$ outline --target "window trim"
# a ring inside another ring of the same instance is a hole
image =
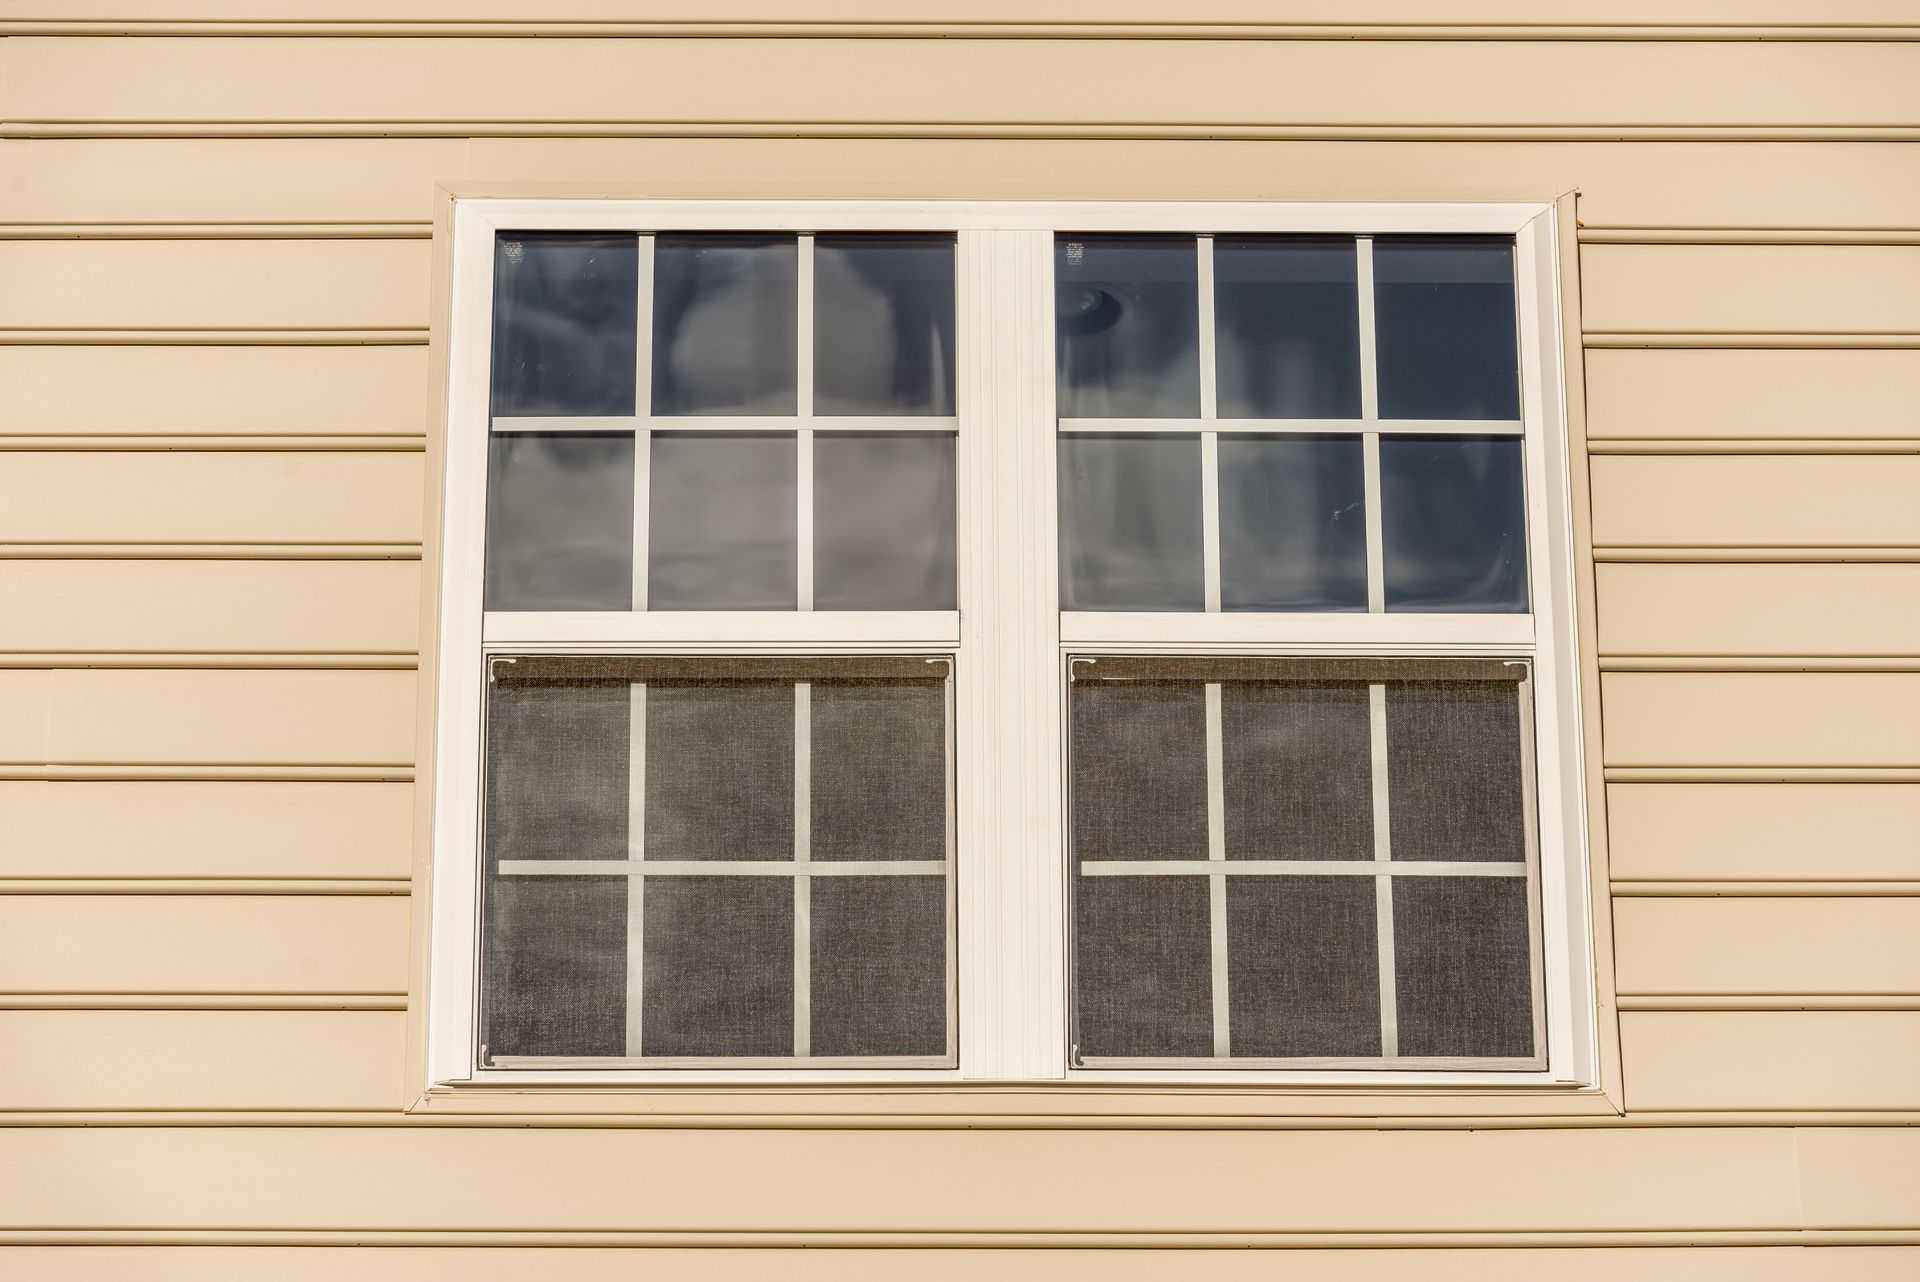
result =
[[[1584,1088],[1600,1083],[1580,700],[1557,208],[1553,203],[1318,203],[790,201],[460,198],[452,201],[444,493],[439,498],[438,641],[430,731],[439,781],[424,804],[431,828],[424,1061],[429,1089],[476,1085],[647,1088],[666,1086],[1008,1082],[1126,1086]],[[536,629],[567,623],[572,631],[539,633],[548,652],[589,652],[637,639],[703,653],[908,653],[955,644],[960,917],[958,921],[960,1070],[655,1070],[474,1073],[471,1017],[476,989],[479,684],[471,679],[487,650],[530,646]],[[1066,1065],[1064,652],[1188,649],[1197,644],[1227,652],[1524,654],[1536,664],[1535,703],[1552,734],[1537,735],[1548,1062],[1544,1072],[1070,1069]],[[488,418],[493,231],[521,227],[559,230],[956,231],[958,238],[961,612],[917,616],[651,614],[636,636],[630,615],[481,620],[486,434],[457,429]],[[1126,620],[1059,613],[1054,559],[1055,515],[1051,281],[1054,231],[1514,235],[1527,486],[1532,616],[1351,615],[1309,626],[1298,616],[1127,615],[1138,632],[1119,645],[1110,630]],[[980,566],[1034,554],[1045,564],[993,600],[965,595]],[[980,314],[989,293],[1047,323],[1027,326]],[[1004,730],[992,746],[977,731],[990,714]]]

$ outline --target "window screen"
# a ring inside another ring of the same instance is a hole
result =
[[[1278,1066],[1327,1063],[1399,1067],[1464,1059],[1507,1068],[1534,1064],[1541,1051],[1528,665],[1514,660],[1107,657],[1070,661],[1069,742],[1074,1062],[1089,1067],[1198,1062]]]
[[[911,657],[775,659],[511,656],[491,660],[487,705],[482,1063],[507,1067],[591,1060],[642,1065],[847,1062],[941,1066],[952,1063],[949,661]]]

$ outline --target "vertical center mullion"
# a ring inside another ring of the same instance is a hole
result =
[[[1397,1001],[1397,978],[1395,969],[1393,879],[1387,866],[1392,859],[1387,739],[1386,686],[1382,683],[1369,684],[1372,813],[1374,858],[1380,870],[1374,878],[1376,901],[1376,937],[1382,1057],[1390,1058],[1398,1056]]]
[[[631,574],[633,611],[646,611],[648,599],[650,504],[650,432],[653,346],[654,235],[645,233],[638,235],[634,411],[636,428],[634,442],[634,485]]]
[[[1228,977],[1227,894],[1225,869],[1224,768],[1222,717],[1222,686],[1218,683],[1205,684],[1207,819],[1208,855],[1210,966],[1212,1009],[1213,1055],[1218,1058],[1229,1058],[1231,1043]]]
[[[1368,610],[1376,614],[1384,611],[1383,515],[1382,511],[1377,360],[1373,248],[1372,236],[1356,237],[1356,265],[1362,420],[1368,425],[1362,436]]]
[[[814,610],[814,461],[813,456],[815,299],[813,234],[798,235],[797,400],[798,429],[797,434],[797,608],[802,611]]]
[[[810,912],[811,890],[810,861],[811,725],[811,683],[797,682],[794,688],[794,784],[793,971],[793,1052],[796,1057],[810,1056],[810,955],[811,935]]]
[[[1217,381],[1214,261],[1214,239],[1209,234],[1197,237],[1197,282],[1200,418],[1206,422],[1217,419]],[[1208,430],[1201,432],[1201,458],[1204,607],[1207,612],[1221,611],[1220,517],[1218,446],[1218,431]]]
[[[628,808],[627,812],[627,857],[634,871],[627,879],[627,947],[625,1055],[638,1058],[641,1054],[644,995],[644,895],[645,877],[639,874],[638,865],[645,855],[646,711],[646,683],[630,684]]]

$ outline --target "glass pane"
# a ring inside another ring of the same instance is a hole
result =
[[[1357,418],[1361,415],[1356,251],[1352,239],[1220,237],[1214,243],[1218,415],[1228,418]]]
[[[645,854],[648,859],[792,859],[794,846],[794,778],[795,696],[791,682],[718,680],[693,683],[649,682],[646,689]]]
[[[1074,1057],[1204,1057],[1212,1054],[1211,987],[1208,878],[1199,876],[1075,877]]]
[[[488,889],[486,943],[484,953],[482,1063],[504,1055],[618,1056],[625,1053],[628,879],[620,876],[513,876],[493,879]]]
[[[1512,241],[1508,240],[1393,238],[1376,238],[1373,248],[1380,416],[1389,419],[1518,419],[1519,389]]]
[[[1068,433],[1059,438],[1060,579],[1062,610],[1201,610],[1204,605],[1201,510],[1200,447],[1198,437],[1135,434],[1109,436]]]
[[[1062,236],[1056,242],[1058,416],[1065,418],[1128,417],[1198,417],[1199,411],[1197,247],[1194,237]]]
[[[1394,928],[1399,1049],[1406,1056],[1530,1057],[1535,1054],[1533,1031],[1533,985],[1529,955],[1528,880],[1520,877],[1408,877],[1394,879]]]
[[[811,879],[810,1000],[810,1053],[815,1056],[943,1056],[947,1054],[946,985],[946,882],[942,876],[907,875],[875,877],[819,877]]]
[[[794,882],[788,877],[757,876],[665,877],[646,878],[643,914],[643,1053],[649,1057],[792,1056],[794,1046]]]
[[[637,295],[637,239],[632,235],[541,234],[502,232],[496,241],[491,413],[496,416],[628,415],[634,413]]]
[[[634,439],[631,434],[493,433],[488,441],[489,457],[484,598],[488,610],[627,610],[632,607],[632,546],[634,511]]]
[[[1208,858],[1205,687],[1193,682],[1073,682],[1070,695],[1072,845],[1076,860],[1204,859]]]
[[[1525,859],[1527,819],[1519,687],[1505,682],[1401,682],[1386,690],[1388,768],[1393,858],[1414,860],[1517,861]]]
[[[797,241],[793,236],[771,237],[731,234],[674,234],[655,237],[652,413],[656,415],[795,415],[798,310]]]
[[[1382,436],[1380,440],[1385,603],[1388,612],[1527,612],[1528,600],[1524,481],[1521,440],[1517,437]]]
[[[1266,1058],[1379,1056],[1381,1047],[1375,878],[1356,876],[1240,876],[1227,879],[1229,1030],[1232,1056]]]
[[[792,434],[670,432],[651,436],[648,608],[660,610],[794,610],[797,603],[797,446]]]
[[[947,852],[947,770],[945,683],[931,681],[916,684],[813,682],[810,689],[810,850],[813,860],[943,860]],[[930,665],[930,671],[941,672],[945,665]]]
[[[821,432],[814,437],[814,603],[816,610],[952,610],[956,608],[955,438],[951,434]]]
[[[1225,847],[1229,859],[1373,859],[1370,699],[1367,685],[1359,682],[1223,682],[1221,698]]]
[[[1364,461],[1361,438],[1311,435],[1249,436],[1222,434],[1218,440],[1220,504],[1221,605],[1228,611],[1363,611],[1367,609]]]
[[[954,415],[955,239],[943,237],[821,235],[814,241],[815,333],[815,413],[821,415]]]

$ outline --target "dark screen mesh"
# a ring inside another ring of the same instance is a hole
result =
[[[1183,1057],[1211,1055],[1212,1041],[1208,879],[1204,877],[1081,877],[1075,883],[1075,1037],[1079,1057]]]
[[[945,688],[941,681],[925,681],[919,684],[871,683],[816,683],[811,686],[811,857],[816,860],[871,859],[940,860],[946,856],[946,781]]]
[[[1221,686],[1226,852],[1229,859],[1371,859],[1373,854],[1369,693],[1365,684],[1324,682],[1232,682]]]
[[[618,876],[568,877],[517,876],[496,879],[490,884],[484,962],[482,1039],[487,1057],[519,1055],[606,1056],[625,1053],[627,878]]]
[[[649,1056],[787,1056],[793,1049],[793,881],[783,876],[680,877],[648,877],[644,905],[644,1053]]]
[[[1389,788],[1393,858],[1418,860],[1521,861],[1526,856],[1525,769],[1521,748],[1521,706],[1516,687],[1508,683],[1404,682],[1388,686],[1386,699]]]
[[[649,684],[647,691],[646,856],[650,859],[791,859],[794,831],[794,691],[792,683],[764,681]]]
[[[811,1054],[818,1056],[938,1056],[947,1053],[946,986],[946,880],[939,875],[872,877],[835,876],[811,878]]]
[[[1227,880],[1231,1054],[1275,1058],[1379,1055],[1381,1047],[1374,878],[1355,876],[1234,876]]]
[[[1409,1056],[1442,1055],[1524,1057],[1533,1055],[1533,985],[1529,952],[1529,881],[1519,877],[1408,877],[1395,883],[1395,937],[1400,1051]]]
[[[1072,814],[1074,851],[1078,860],[1153,859],[1203,859],[1207,856],[1205,699],[1203,686],[1191,683],[1135,682],[1093,685],[1075,683],[1072,699]]]

